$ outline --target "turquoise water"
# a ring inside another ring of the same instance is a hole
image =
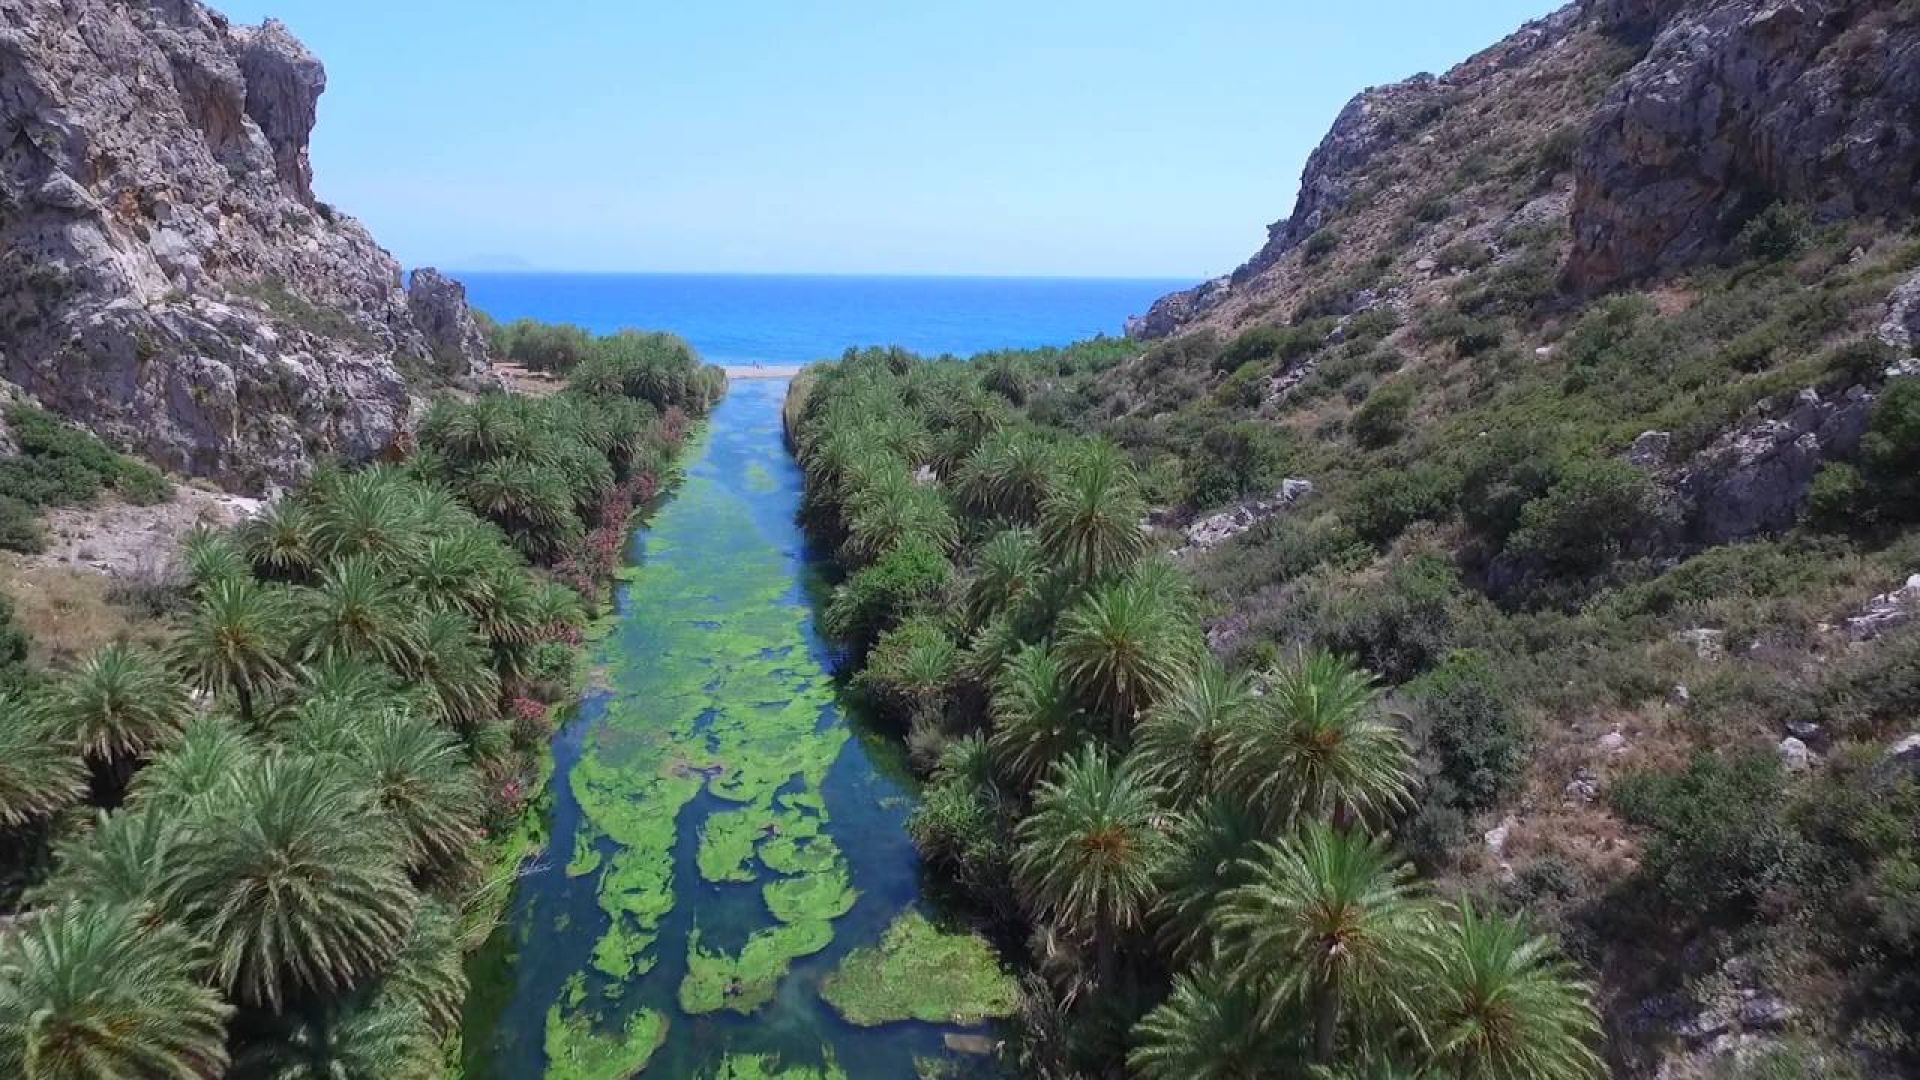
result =
[[[1119,335],[1127,315],[1143,313],[1158,296],[1194,283],[1172,280],[701,275],[470,274],[461,275],[473,304],[501,321],[524,317],[573,323],[604,333],[628,327],[669,330],[686,338],[708,361],[718,363],[792,363],[836,357],[849,345],[899,345],[925,354],[965,354],[992,349],[1064,344],[1099,334]]]

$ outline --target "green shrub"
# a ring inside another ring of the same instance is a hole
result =
[[[1644,471],[1614,459],[1588,459],[1569,463],[1546,494],[1526,504],[1521,513],[1519,525],[1507,548],[1519,556],[1537,558],[1554,567],[1574,574],[1603,570],[1648,523],[1652,512],[1652,486]]]
[[[884,632],[918,611],[931,609],[946,593],[953,579],[953,565],[938,549],[922,541],[914,540],[893,547],[873,564],[860,570],[837,588],[825,611],[825,624],[830,635],[864,648]]]
[[[1487,266],[1492,260],[1492,253],[1486,244],[1475,241],[1463,239],[1448,245],[1435,254],[1435,261],[1441,271],[1474,270]]]
[[[1455,792],[1455,804],[1465,811],[1480,811],[1494,806],[1516,788],[1523,763],[1525,735],[1523,720],[1486,654],[1471,649],[1449,653],[1439,667],[1415,680],[1406,690],[1416,705],[1433,763]]]
[[[1331,319],[1313,319],[1295,326],[1258,326],[1245,331],[1218,354],[1212,365],[1217,372],[1232,372],[1247,364],[1277,361],[1284,364],[1291,363],[1323,346],[1331,329]]]
[[[1413,389],[1408,383],[1400,382],[1381,387],[1372,392],[1350,419],[1348,426],[1355,439],[1364,447],[1376,449],[1396,441],[1405,435],[1413,403]]]
[[[1811,484],[1805,514],[1806,521],[1817,528],[1838,532],[1853,529],[1869,523],[1877,516],[1877,508],[1868,496],[1867,489],[1858,469],[1848,462],[1829,461],[1823,465]]]
[[[1892,520],[1920,522],[1920,378],[1906,378],[1890,383],[1874,404],[1868,431],[1861,445],[1863,469],[1870,497],[1881,514]]]
[[[1741,229],[1736,241],[1737,249],[1747,258],[1761,262],[1777,262],[1794,257],[1803,251],[1812,238],[1812,220],[1806,209],[1797,205],[1776,202],[1756,215]]]
[[[1341,513],[1360,538],[1377,545],[1388,543],[1416,521],[1445,519],[1451,511],[1459,490],[1459,475],[1444,465],[1424,464],[1402,469],[1382,468],[1364,475],[1351,486],[1348,503]]]
[[[23,553],[36,553],[44,550],[46,539],[45,533],[39,522],[39,515],[36,508],[14,497],[0,494],[0,548]]]
[[[1189,468],[1185,499],[1186,506],[1197,509],[1217,505],[1242,497],[1269,483],[1282,467],[1283,441],[1270,427],[1254,422],[1209,428],[1201,437],[1197,453],[1188,455]]]
[[[1451,604],[1460,587],[1452,567],[1435,555],[1420,555],[1395,564],[1381,584],[1341,598],[1320,618],[1315,637],[1329,651],[1355,658],[1365,668],[1396,684],[1411,679],[1435,663],[1451,644],[1454,624]]]
[[[1306,263],[1311,264],[1319,262],[1338,248],[1341,238],[1337,230],[1330,226],[1319,229],[1311,234],[1302,245],[1303,258]]]
[[[1743,913],[1793,879],[1800,854],[1798,840],[1783,822],[1784,778],[1775,755],[1759,750],[1727,756],[1700,754],[1679,772],[1634,772],[1615,784],[1610,802],[1627,821],[1648,831],[1641,863],[1642,872],[1672,906],[1701,915]]]

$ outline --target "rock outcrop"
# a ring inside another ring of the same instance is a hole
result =
[[[381,451],[406,425],[412,405],[397,360],[426,359],[448,344],[459,353],[440,366],[468,370],[485,361],[484,343],[453,325],[443,290],[429,290],[425,314],[415,316],[396,263],[358,223],[314,199],[307,147],[325,77],[322,66],[281,24],[239,28],[194,0],[0,0],[0,374],[120,446],[166,467],[252,493],[296,481],[320,454],[362,458]]]
[[[423,337],[437,373],[450,379],[463,379],[481,375],[486,371],[489,346],[487,337],[467,302],[465,286],[432,268],[419,268],[410,274],[407,289],[407,301],[415,326]]]
[[[1292,214],[1269,228],[1265,246],[1232,274],[1163,298],[1127,327],[1136,339],[1164,338],[1206,325],[1226,331],[1329,303],[1324,288],[1355,268],[1317,263],[1307,239],[1330,226],[1349,244],[1358,236],[1415,281],[1435,274],[1437,245],[1457,238],[1498,246],[1513,227],[1571,226],[1563,264],[1567,284],[1587,292],[1717,256],[1751,216],[1777,200],[1801,204],[1822,220],[1875,215],[1906,219],[1920,201],[1920,10],[1872,0],[1579,0],[1445,73],[1367,90],[1348,103],[1306,165]],[[1464,169],[1523,168],[1531,152],[1545,165],[1542,194],[1525,215],[1489,231],[1447,205]],[[1430,248],[1395,230],[1402,215],[1442,228]],[[1423,209],[1452,220],[1425,221]]]
[[[1855,0],[1714,0],[1661,4],[1646,0],[1600,0],[1592,13],[1609,30],[1635,37],[1653,31],[1649,52],[1614,88],[1589,124],[1578,160],[1570,278],[1582,288],[1600,288],[1641,274],[1685,266],[1717,250],[1750,214],[1776,199],[1803,202],[1825,219],[1875,214],[1909,215],[1920,202],[1920,124],[1912,107],[1920,93],[1920,19],[1889,4]]]

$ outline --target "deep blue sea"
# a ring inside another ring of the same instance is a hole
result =
[[[600,334],[630,327],[671,331],[688,340],[708,362],[790,364],[837,357],[848,346],[897,345],[925,354],[968,354],[989,349],[1062,345],[1099,334],[1118,335],[1128,315],[1143,313],[1157,297],[1192,284],[1182,280],[848,276],[474,273],[462,274],[472,304],[502,322],[524,317],[581,325]]]

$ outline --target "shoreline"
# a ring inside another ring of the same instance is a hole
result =
[[[724,373],[729,380],[768,380],[789,379],[796,375],[809,365],[804,364],[756,365],[730,365],[722,365]]]

